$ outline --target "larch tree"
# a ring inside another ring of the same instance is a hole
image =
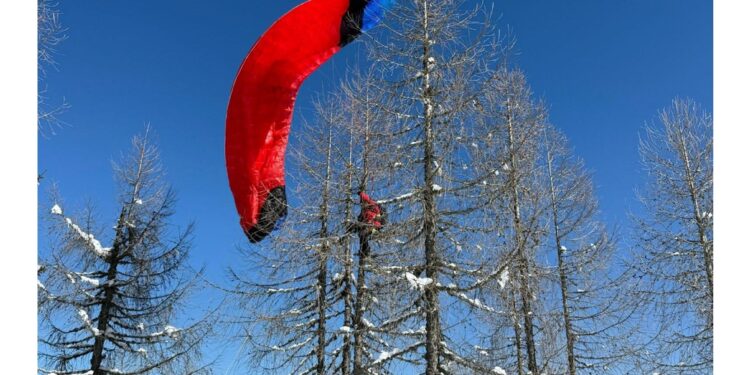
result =
[[[62,13],[58,3],[53,0],[38,0],[37,6],[37,37],[38,51],[37,55],[39,92],[38,97],[38,128],[41,135],[54,134],[55,130],[63,124],[59,116],[71,106],[63,99],[59,104],[51,105],[45,95],[46,89],[46,79],[49,69],[58,69],[56,57],[60,44],[68,38],[65,33],[66,29],[62,24],[61,19]]]
[[[115,170],[120,189],[118,200],[119,213],[115,222],[110,246],[105,246],[95,233],[102,233],[89,209],[81,217],[64,210],[59,198],[50,210],[51,228],[55,246],[45,261],[45,268],[39,284],[45,303],[40,311],[39,374],[69,374],[111,375],[132,374],[197,374],[210,372],[201,358],[202,345],[210,332],[211,311],[197,317],[182,314],[189,297],[196,288],[198,275],[189,268],[188,262],[192,226],[180,230],[169,223],[176,196],[164,182],[156,148],[144,136],[134,138],[132,152]]]
[[[302,147],[291,152],[299,167],[299,173],[294,173],[294,194],[302,198],[299,203],[290,205],[288,216],[275,234],[267,240],[268,245],[243,248],[240,255],[246,265],[230,269],[230,277],[235,285],[230,293],[235,295],[237,316],[232,319],[242,325],[244,341],[252,348],[249,367],[271,373],[324,374],[332,372],[334,364],[329,357],[333,344],[340,332],[331,331],[329,320],[342,314],[333,310],[337,297],[332,289],[330,271],[331,258],[336,242],[331,224],[334,206],[332,200],[332,174],[335,148],[331,124],[321,120],[314,124],[305,124],[305,136],[297,140]]]
[[[380,196],[389,213],[389,226],[395,233],[390,267],[383,264],[380,269],[388,269],[394,286],[397,280],[408,289],[392,287],[392,293],[401,302],[390,318],[374,323],[374,330],[388,329],[392,334],[389,341],[398,346],[378,354],[375,363],[395,370],[403,366],[420,367],[425,374],[464,373],[499,373],[499,366],[482,363],[478,349],[480,334],[472,335],[485,329],[476,317],[482,314],[498,314],[496,310],[484,303],[481,298],[488,285],[496,282],[511,263],[493,245],[497,235],[492,225],[490,180],[495,177],[500,166],[473,162],[483,153],[492,151],[480,147],[475,141],[486,136],[480,97],[492,74],[492,67],[503,56],[499,44],[479,9],[466,9],[461,1],[411,1],[400,4],[388,17],[384,27],[384,37],[373,42],[373,58],[377,69],[384,72],[381,87],[389,101],[384,108],[396,124],[389,141],[393,162],[392,183],[387,186],[394,193]]]
[[[633,265],[643,284],[637,296],[651,309],[644,313],[653,316],[656,323],[648,327],[657,332],[657,341],[643,357],[649,371],[675,372],[683,374],[704,373],[711,370],[713,362],[713,126],[712,116],[690,99],[675,99],[670,107],[660,111],[657,123],[648,124],[640,145],[640,153],[648,184],[639,197],[643,205],[642,213],[633,216],[637,232]]]
[[[547,122],[547,111],[543,104],[535,99],[522,71],[505,62],[495,73],[480,103],[487,119],[485,137],[474,141],[480,149],[492,150],[477,162],[495,166],[496,177],[488,180],[490,202],[494,212],[494,226],[498,234],[497,246],[505,257],[512,259],[513,266],[501,275],[494,287],[495,297],[491,305],[504,314],[487,323],[491,328],[487,339],[490,345],[482,348],[487,362],[500,364],[520,375],[551,373],[592,373],[618,371],[625,357],[632,354],[626,339],[632,328],[627,324],[635,308],[626,291],[629,285],[624,272],[614,267],[616,248],[607,229],[599,219],[593,183],[581,160],[571,152],[563,135]]]
[[[551,358],[554,373],[564,372],[570,375],[580,374],[625,373],[627,359],[633,355],[633,348],[628,346],[630,334],[636,334],[628,323],[635,314],[636,307],[627,292],[634,284],[627,279],[631,273],[616,269],[617,248],[609,231],[598,218],[598,205],[591,173],[586,169],[582,159],[574,155],[564,135],[550,126],[543,130],[542,141],[546,174],[549,230],[549,249],[555,261],[548,265],[555,270],[548,292],[551,296],[551,310],[560,311],[554,317],[557,324],[552,324],[547,329],[564,332],[559,348],[563,348],[564,360]]]
[[[512,324],[512,335],[507,335],[502,328],[496,332],[502,337],[512,337],[512,354],[504,356],[515,360],[511,363],[519,374],[539,374],[543,360],[539,357],[538,326],[542,316],[538,299],[540,293],[539,285],[543,271],[536,261],[545,232],[545,189],[541,179],[543,175],[541,142],[547,114],[543,107],[533,99],[524,75],[520,70],[505,65],[496,72],[487,91],[484,107],[493,121],[493,133],[483,144],[495,151],[490,160],[498,167],[499,177],[497,183],[493,185],[493,207],[496,212],[496,225],[503,235],[502,245],[513,260],[513,265],[507,276],[509,289],[499,291],[500,303],[509,311]]]
[[[393,238],[394,232],[383,228],[378,229],[364,219],[363,213],[366,208],[366,202],[357,202],[351,198],[358,192],[373,195],[373,199],[387,192],[394,154],[390,154],[389,143],[392,125],[384,109],[387,105],[374,70],[364,72],[354,71],[341,87],[341,104],[335,108],[347,118],[335,128],[341,137],[342,150],[348,151],[340,155],[340,165],[344,166],[337,175],[338,186],[337,193],[340,206],[338,218],[343,224],[340,230],[343,253],[335,260],[342,272],[335,274],[342,284],[352,286],[344,294],[352,299],[351,318],[352,338],[351,373],[356,375],[369,374],[374,360],[373,351],[391,350],[383,332],[377,332],[371,320],[384,316],[391,306],[379,300],[378,296],[389,290],[388,280],[382,278],[384,264],[381,260],[389,256],[388,244]]]

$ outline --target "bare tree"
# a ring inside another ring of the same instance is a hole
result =
[[[133,139],[133,152],[115,169],[121,191],[118,200],[119,210],[110,247],[105,247],[93,233],[100,232],[90,208],[78,219],[64,211],[58,199],[50,211],[57,245],[47,260],[40,285],[45,303],[40,313],[40,373],[71,374],[178,374],[209,373],[207,366],[201,362],[201,346],[210,331],[210,313],[199,317],[179,315],[196,285],[197,275],[189,271],[187,261],[190,248],[191,226],[181,231],[170,225],[168,220],[171,215],[176,195],[162,181],[162,173],[156,148],[144,136]]]
[[[348,245],[341,258],[336,260],[343,266],[345,283],[352,283],[354,294],[352,317],[353,339],[352,374],[360,375],[369,373],[368,369],[374,360],[371,354],[373,349],[387,345],[381,336],[373,331],[374,326],[368,319],[383,311],[382,306],[374,306],[372,301],[379,301],[376,296],[382,289],[384,280],[377,275],[382,273],[381,264],[378,258],[382,259],[382,245],[391,238],[391,232],[385,232],[364,219],[363,213],[366,209],[367,202],[359,202],[360,216],[354,216],[357,203],[351,199],[353,193],[370,191],[379,194],[383,193],[383,185],[390,172],[390,157],[385,155],[389,151],[388,147],[391,125],[383,110],[385,104],[373,69],[363,73],[356,70],[341,88],[343,108],[336,108],[347,117],[337,128],[344,136],[341,141],[343,147],[348,139],[348,155],[342,154],[341,163],[347,166],[337,178],[340,182],[339,198],[343,205],[343,217],[342,240]],[[357,263],[349,266],[352,253],[356,255]],[[356,274],[346,275],[347,267],[351,270],[356,269]],[[349,243],[357,247],[356,252],[349,248]]]
[[[507,357],[515,359],[514,363],[518,374],[528,373],[541,374],[538,355],[537,325],[542,316],[537,298],[540,294],[539,285],[543,270],[537,266],[536,258],[546,229],[544,220],[546,190],[542,184],[542,150],[540,146],[545,123],[546,113],[541,105],[533,100],[523,73],[504,64],[498,69],[486,91],[482,106],[487,115],[491,119],[488,136],[481,141],[481,146],[491,150],[484,162],[494,164],[497,178],[491,186],[493,207],[497,216],[495,224],[505,237],[501,246],[513,260],[512,268],[506,278],[510,288],[506,291],[499,290],[500,304],[510,311],[512,324],[513,353]],[[496,334],[507,337],[500,329]]]
[[[645,283],[638,296],[651,308],[650,312],[656,319],[657,343],[645,360],[657,371],[687,373],[704,373],[712,368],[713,358],[713,156],[712,116],[690,99],[675,99],[670,107],[659,112],[659,124],[653,123],[648,125],[640,145],[641,159],[648,178],[646,189],[639,197],[643,205],[642,213],[634,217],[636,228],[637,249],[633,266]]]
[[[473,162],[485,151],[475,142],[487,135],[479,99],[492,74],[491,66],[503,57],[498,42],[479,9],[462,10],[462,1],[405,1],[389,16],[383,42],[373,41],[373,57],[383,74],[384,82],[380,85],[389,101],[383,110],[389,113],[396,125],[389,142],[393,168],[390,189],[395,190],[381,201],[389,210],[390,229],[395,237],[390,266],[382,265],[380,269],[388,269],[392,280],[408,286],[407,290],[391,287],[400,300],[400,309],[394,309],[392,317],[375,324],[375,331],[387,329],[396,348],[378,355],[375,364],[423,365],[425,374],[474,372],[491,374],[497,366],[482,363],[478,349],[480,334],[472,335],[485,329],[476,318],[482,314],[501,314],[480,299],[489,284],[497,280],[510,263],[493,245],[497,234],[492,225],[490,182],[500,166]]]
[[[55,129],[63,124],[59,117],[65,111],[70,107],[63,97],[61,104],[50,105],[44,94],[46,90],[45,81],[49,68],[57,69],[57,63],[55,57],[58,47],[67,37],[65,34],[66,29],[61,22],[61,12],[59,8],[59,4],[53,0],[38,0],[37,22],[38,26],[38,67],[39,85],[38,104],[39,108],[38,113],[38,127],[41,135],[46,135],[48,132],[54,134]]]
[[[67,38],[64,34],[65,30],[60,21],[61,12],[58,3],[51,0],[38,0],[38,10],[37,14],[38,30],[38,60],[40,73],[46,73],[46,67],[55,66],[56,62],[54,56],[57,52],[57,46]]]
[[[598,207],[591,175],[585,168],[582,160],[573,154],[564,135],[550,127],[543,130],[543,141],[548,193],[551,252],[555,254],[557,274],[549,291],[553,296],[552,310],[560,310],[555,316],[562,324],[553,324],[548,328],[564,331],[564,351],[568,375],[580,374],[623,373],[623,364],[634,352],[629,346],[628,337],[634,333],[629,324],[636,308],[626,293],[632,285],[628,278],[629,273],[616,269],[615,246],[607,229],[597,218]],[[553,366],[560,363],[553,358]]]
[[[495,175],[488,183],[492,205],[496,212],[495,227],[500,235],[498,245],[506,256],[514,260],[509,272],[502,274],[498,281],[509,288],[497,288],[496,310],[507,312],[506,316],[488,323],[493,328],[489,338],[491,345],[484,350],[492,361],[514,369],[518,375],[566,372],[570,374],[579,372],[616,371],[615,365],[631,352],[618,340],[627,337],[627,323],[634,308],[625,294],[625,276],[613,266],[615,248],[607,229],[596,217],[597,209],[591,178],[580,160],[571,153],[562,134],[546,122],[547,114],[543,104],[535,100],[522,72],[504,63],[496,72],[480,103],[487,118],[487,130],[483,139],[475,140],[479,148],[490,150],[476,162],[495,166]]]

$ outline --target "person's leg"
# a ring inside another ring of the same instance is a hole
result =
[[[354,233],[356,230],[356,222],[347,221],[345,224],[345,232],[348,233]]]
[[[360,246],[360,256],[367,257],[368,257],[370,252],[369,239],[369,234],[366,232],[360,232],[359,238]]]

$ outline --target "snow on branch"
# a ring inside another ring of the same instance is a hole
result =
[[[430,278],[420,278],[409,272],[404,273],[405,278],[410,285],[412,289],[423,290],[425,286],[427,286],[433,283],[433,280]]]
[[[381,330],[389,328],[407,320],[415,316],[419,315],[423,313],[422,307],[417,307],[416,309],[407,311],[405,313],[385,321],[380,324],[380,328]]]
[[[464,287],[453,285],[446,287],[438,285],[441,290],[446,290],[450,292],[466,292],[475,290],[482,287],[489,282],[495,279],[502,289],[504,289],[506,285],[510,280],[508,269],[510,262],[513,258],[511,257],[492,272],[478,279],[471,285]],[[477,274],[477,271],[469,271],[461,269],[453,263],[443,264],[443,266],[455,272],[458,271],[468,274]]]
[[[376,366],[393,359],[401,356],[407,353],[415,350],[425,344],[424,342],[417,342],[407,347],[402,349],[396,348],[390,351],[386,351],[379,353],[378,357],[368,367]]]
[[[418,191],[415,191],[408,193],[398,196],[391,198],[380,200],[377,201],[378,204],[387,204],[396,203],[410,198],[418,194]]]
[[[380,352],[378,358],[372,364],[376,365],[382,362],[386,361],[395,355],[397,355],[400,351],[399,347],[391,351],[385,352]]]
[[[309,337],[303,341],[283,346],[279,347],[281,346],[274,345],[271,349],[275,351],[281,351],[281,352],[299,349],[300,348],[306,345],[311,342],[314,337],[312,336]]]
[[[98,328],[94,327],[93,326],[88,314],[85,310],[79,308],[78,313],[78,314],[88,330],[95,336],[97,336],[101,335],[101,333]]]
[[[402,195],[386,199],[375,201],[379,204],[388,204],[397,203],[411,198],[421,193],[421,191],[411,191],[413,192],[406,193]],[[431,190],[434,192],[440,192],[444,190],[444,188],[437,184],[433,184]]]
[[[501,289],[504,289],[510,279],[509,274],[509,270],[508,272],[507,268],[503,270],[498,281],[498,283]]]
[[[182,331],[178,328],[174,327],[170,325],[166,325],[164,329],[161,331],[153,333],[149,336],[154,337],[168,336],[176,341],[179,337],[179,332]]]
[[[72,219],[63,215],[62,207],[56,204],[51,208],[51,214],[62,217],[67,225],[86,245],[90,249],[98,256],[106,259],[110,255],[111,248],[103,247],[100,241],[95,238],[93,234],[87,233],[81,229],[78,225],[74,223]]]
[[[453,292],[449,289],[446,291],[451,295],[469,304],[478,309],[489,312],[493,313],[497,313],[498,311],[491,307],[486,305],[480,300],[477,298],[471,298],[464,293],[458,292]]]
[[[78,273],[76,273],[82,281],[91,285],[94,287],[98,287],[100,286],[100,282],[98,279],[90,278],[82,274]]]
[[[487,373],[488,369],[473,360],[464,357],[452,351],[447,348],[447,344],[443,341],[441,344],[441,353],[451,361],[459,365],[470,369],[474,371],[474,373]],[[497,374],[508,375],[501,367],[497,366],[491,370],[491,374]]]
[[[51,212],[51,214],[56,215],[62,215],[62,211],[61,207],[57,204],[56,204],[52,207]]]

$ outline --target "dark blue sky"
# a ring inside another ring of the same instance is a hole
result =
[[[131,137],[141,132],[148,121],[157,135],[168,180],[178,192],[176,223],[196,222],[194,264],[207,264],[210,277],[221,282],[224,268],[235,262],[234,246],[245,243],[227,184],[224,162],[224,120],[229,91],[240,62],[259,35],[277,18],[301,0],[228,1],[68,1],[61,4],[68,37],[57,56],[59,71],[49,72],[47,96],[52,100],[64,96],[73,107],[61,118],[70,125],[39,141],[39,170],[46,171],[40,201],[44,212],[48,207],[44,190],[56,181],[69,209],[80,208],[87,198],[96,203],[106,225],[113,221],[115,187],[110,163],[128,149]],[[485,5],[494,7],[501,31],[510,26],[518,40],[518,65],[526,72],[534,92],[548,104],[552,122],[562,129],[594,172],[603,214],[610,224],[627,226],[626,213],[635,207],[634,190],[641,182],[637,150],[639,129],[675,96],[692,96],[708,110],[712,110],[712,2],[707,0],[578,0],[574,1],[484,0]],[[311,97],[330,83],[340,80],[357,44],[312,75],[302,88],[295,119],[299,119],[310,106]]]

